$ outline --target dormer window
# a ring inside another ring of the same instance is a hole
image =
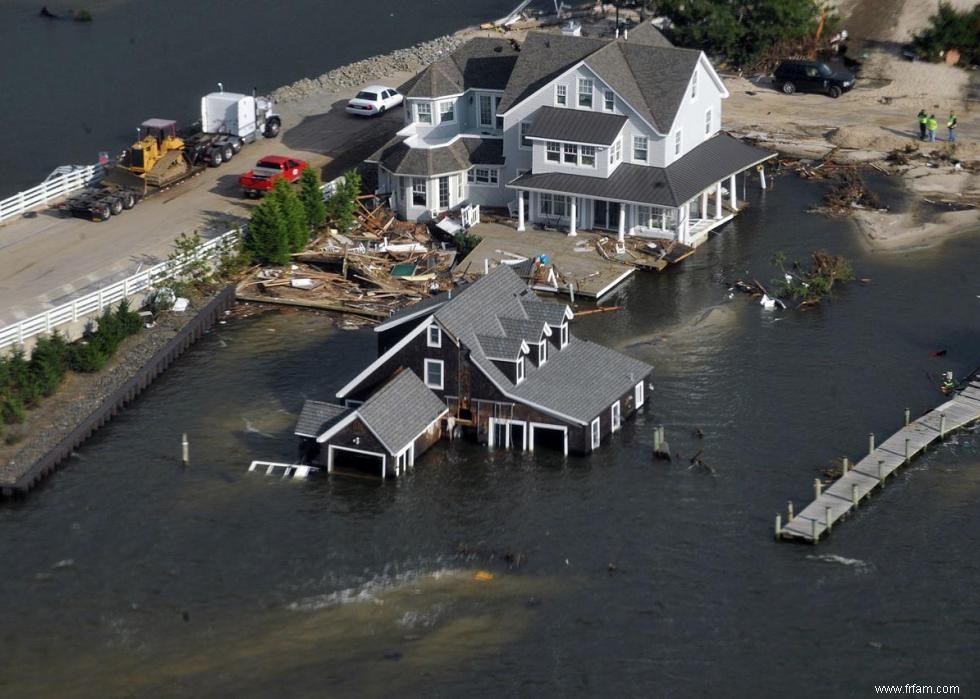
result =
[[[592,109],[593,103],[593,80],[586,78],[578,78],[577,84],[578,92],[578,106],[582,108]]]
[[[567,86],[563,84],[557,84],[555,87],[556,90],[555,95],[555,105],[563,107],[567,106]]]
[[[516,366],[516,377],[515,384],[520,384],[524,380],[525,376],[525,359],[522,355],[517,361]]]
[[[492,99],[490,95],[480,95],[479,100],[479,127],[490,127],[494,125],[493,104]]]
[[[556,162],[560,162],[561,158],[561,144],[558,142],[548,141],[546,144],[546,160]]]
[[[542,340],[538,347],[538,366],[542,366],[546,363],[547,359],[548,351],[548,344],[547,340]]]
[[[447,102],[441,102],[439,105],[440,123],[455,122],[455,101],[449,101]]]
[[[648,158],[648,138],[644,136],[633,135],[633,161],[646,162]]]
[[[695,68],[692,79],[691,86],[691,90],[690,97],[692,100],[696,99],[697,94],[698,82],[698,73]]]
[[[563,348],[567,346],[569,342],[569,333],[568,324],[564,323],[561,327],[560,338],[560,348]]]
[[[433,348],[440,348],[441,346],[442,333],[440,327],[436,325],[433,325],[428,327],[427,342],[427,346]]]
[[[712,111],[710,108],[706,110],[705,117],[705,135],[710,135],[712,128],[712,122],[713,124],[712,115]]]
[[[679,156],[681,154],[682,144],[682,131],[678,130],[675,134],[675,139],[674,150],[675,156]]]
[[[526,121],[522,121],[520,124],[520,144],[522,148],[531,148],[532,144],[531,140],[527,137],[527,133],[530,127],[530,123]]]
[[[432,124],[432,107],[431,103],[425,102],[420,102],[416,104],[416,118],[419,123],[428,124]]]

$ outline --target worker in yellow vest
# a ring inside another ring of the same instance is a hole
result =
[[[949,142],[955,142],[956,140],[955,131],[958,121],[955,113],[951,110],[949,115],[947,124],[949,136]]]
[[[928,137],[929,135],[928,141],[933,143],[936,142],[936,132],[938,128],[938,122],[935,116],[935,114],[931,114],[927,122]]]
[[[917,116],[917,119],[919,127],[920,137],[920,141],[925,141],[927,134],[927,129],[928,115],[924,109],[920,109],[920,111]]]

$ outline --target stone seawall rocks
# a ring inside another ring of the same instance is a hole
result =
[[[271,97],[278,102],[289,102],[301,100],[313,94],[324,92],[328,93],[360,86],[379,76],[399,72],[416,72],[459,47],[468,39],[464,32],[440,37],[382,55],[374,56],[339,67],[315,78],[304,78],[286,86],[281,87],[272,92]]]

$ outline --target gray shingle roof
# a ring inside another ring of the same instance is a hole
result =
[[[438,148],[410,148],[399,136],[388,143],[368,158],[366,162],[377,162],[394,174],[430,177],[442,174],[467,170],[474,165],[504,165],[503,144],[502,139],[460,138],[449,146]]]
[[[296,436],[315,438],[322,434],[331,426],[349,413],[351,409],[340,405],[310,400],[304,402],[294,433]]]
[[[488,358],[482,344],[485,338],[501,334],[500,318],[527,319],[531,316],[552,316],[557,319],[565,307],[538,300],[527,286],[508,265],[500,265],[469,287],[474,292],[463,295],[444,305],[436,312],[435,317],[470,350],[470,358],[507,396],[559,416],[585,425],[652,372],[652,367],[645,363],[604,347],[572,338],[564,349],[551,353],[548,362],[541,368],[527,362],[524,382],[514,385]],[[555,307],[555,311],[539,309],[538,305]]]
[[[538,109],[534,116],[534,120],[527,133],[528,137],[562,141],[602,145],[611,145],[620,133],[627,120],[626,116],[582,110],[559,108],[545,106]]]
[[[522,337],[505,337],[499,336],[477,335],[476,338],[485,356],[492,359],[511,361],[518,359],[522,353],[522,345],[524,341]]]
[[[469,88],[477,88],[504,90],[519,54],[508,39],[475,38],[462,45],[448,56],[431,64],[414,80],[406,84],[401,92],[410,97],[435,97],[460,93]]]
[[[671,48],[673,45],[651,22],[644,22],[629,30],[628,39],[629,43]]]
[[[393,313],[382,323],[374,327],[377,333],[399,324],[404,318],[422,318],[432,314],[453,297],[464,292],[470,286],[469,282],[459,282],[455,288],[423,299],[411,305],[404,307]]]
[[[526,314],[529,319],[546,323],[551,326],[559,326],[566,321],[566,311],[567,307],[563,304],[527,300],[521,304]]]
[[[578,37],[533,32],[528,34],[510,77],[498,108],[499,113],[503,113],[593,52],[605,45],[609,40],[592,38]]]
[[[526,341],[530,344],[535,344],[540,342],[544,334],[545,323],[541,320],[508,318],[509,317],[498,317],[498,321],[502,329],[505,336],[511,338],[518,338]]]
[[[679,206],[694,197],[710,185],[730,175],[776,155],[745,143],[725,134],[718,134],[666,168],[662,168],[622,163],[610,177],[604,178],[558,173],[527,174],[509,183],[507,187],[581,195],[596,198],[672,207]]]
[[[402,371],[377,391],[363,404],[356,408],[357,413],[390,453],[395,454],[403,449],[446,411],[447,407],[440,398],[430,391],[413,371],[407,369]]]

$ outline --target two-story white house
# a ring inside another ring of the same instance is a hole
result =
[[[735,176],[776,156],[721,133],[722,101],[729,93],[703,52],[673,47],[652,25],[644,24],[616,40],[531,32],[523,44],[501,39],[476,39],[430,66],[406,86],[406,124],[397,137],[368,160],[379,165],[379,190],[392,193],[391,205],[399,215],[411,219],[426,218],[468,203],[500,207],[516,203],[519,231],[531,223],[567,229],[571,236],[581,229],[614,232],[621,241],[627,235],[667,237],[692,246],[702,243],[709,231],[731,218],[737,209]]]

